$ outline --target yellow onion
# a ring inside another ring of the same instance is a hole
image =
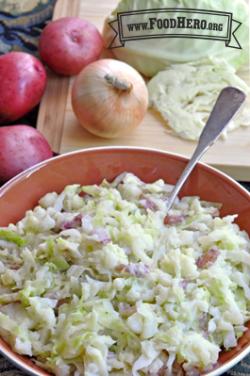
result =
[[[133,68],[127,64],[113,59],[101,59],[90,64],[82,70],[75,80],[72,92],[72,107],[81,125],[91,133],[98,136],[106,138],[115,138],[127,133],[139,125],[146,113],[148,104],[148,93],[146,85],[140,74]]]

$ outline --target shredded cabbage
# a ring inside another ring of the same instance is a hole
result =
[[[179,136],[185,139],[198,140],[218,96],[221,90],[227,86],[233,86],[238,88],[247,94],[250,93],[248,85],[235,73],[235,69],[231,66],[226,61],[222,60],[199,61],[191,63],[172,65],[167,69],[160,72],[148,82],[148,86],[150,102],[151,106],[156,109],[174,132]],[[241,126],[250,126],[250,110],[245,106],[228,125],[222,136],[226,137],[227,132],[235,129]]]
[[[234,222],[236,216],[219,217],[219,204],[206,202],[194,196],[177,199],[173,208],[166,214],[166,202],[173,187],[160,180],[146,184],[131,173],[124,173],[110,183],[104,180],[99,186],[68,185],[60,194],[53,192],[44,196],[33,210],[29,210],[19,222],[0,229],[0,290],[0,334],[16,352],[26,355],[53,374],[62,376],[153,375],[168,373],[182,364],[183,369],[201,372],[216,363],[221,349],[233,347],[246,329],[244,324],[250,317],[250,242],[247,233],[241,230]]]

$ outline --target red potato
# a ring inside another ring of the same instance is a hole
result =
[[[95,26],[88,21],[75,17],[65,17],[51,22],[46,26],[42,32],[39,43],[39,50],[42,60],[56,73],[68,76],[78,74],[85,66],[99,58],[103,48],[103,40],[101,35]]]
[[[0,123],[4,123],[17,120],[28,112],[39,103],[46,87],[46,71],[42,64],[38,59],[27,53],[19,52],[11,52],[4,55],[0,56]]]
[[[32,127],[25,125],[13,125],[11,126],[4,126],[0,127],[0,181],[5,182],[27,168],[48,158],[52,157],[53,153],[47,141],[41,133]]]

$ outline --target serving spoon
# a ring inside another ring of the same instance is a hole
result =
[[[240,90],[236,88],[230,86],[223,89],[220,93],[213,108],[211,113],[201,134],[199,138],[197,146],[191,158],[183,171],[176,184],[168,199],[167,204],[167,213],[172,206],[174,202],[176,197],[192,171],[197,163],[203,155],[214,143],[233,117],[237,112],[246,98],[246,95]]]

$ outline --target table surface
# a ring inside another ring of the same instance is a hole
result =
[[[8,1],[4,0],[0,0],[0,54],[5,53],[11,50],[25,50],[37,54],[37,41],[40,31],[47,21],[51,18],[55,1],[56,0],[14,0]],[[250,355],[228,372],[223,375],[225,376],[246,376],[250,375]],[[6,359],[0,356],[0,374],[3,376],[24,376],[25,374],[19,370],[18,370]],[[22,119],[17,122],[20,123],[24,123],[36,126],[37,109],[36,109]],[[11,28],[13,25],[14,20],[19,21],[19,32],[13,36]],[[250,189],[250,184],[248,183],[241,182],[249,191]]]

